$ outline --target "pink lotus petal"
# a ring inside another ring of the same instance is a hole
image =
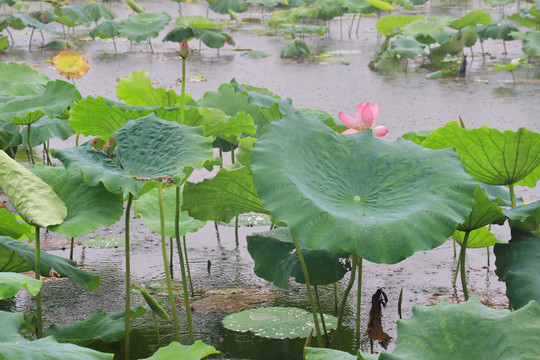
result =
[[[340,134],[350,134],[357,133],[360,131],[353,129],[348,129],[344,131]]]
[[[377,126],[373,128],[372,129],[373,135],[377,137],[381,137],[385,136],[388,132],[388,129],[384,126]]]
[[[362,117],[362,112],[366,104],[362,102],[357,106],[355,113],[355,118],[360,120]]]
[[[355,119],[348,115],[342,112],[341,111],[338,115],[339,120],[346,126],[350,128],[355,128],[357,125],[358,127],[358,123]]]
[[[361,122],[364,127],[365,128],[371,128],[377,119],[378,115],[378,107],[376,103],[372,105],[368,103],[363,109],[361,115]]]

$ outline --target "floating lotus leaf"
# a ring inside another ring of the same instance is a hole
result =
[[[253,332],[254,335],[261,337],[275,339],[284,339],[307,338],[314,327],[313,318],[312,314],[303,309],[288,307],[266,307],[246,310],[226,316],[222,321],[225,328],[233,331],[242,332]],[[327,330],[335,329],[337,325],[337,319],[333,316],[324,314],[324,317]]]
[[[466,169],[468,173],[475,177],[478,181],[494,185],[500,185],[519,184],[534,187],[540,178],[540,173],[533,171],[540,166],[540,134],[521,128],[516,132],[508,130],[504,132],[484,126],[480,128],[468,130],[460,127],[457,122],[450,122],[443,127],[433,131],[422,145],[429,148],[438,149],[454,147]]]
[[[40,145],[53,138],[56,138],[66,140],[75,133],[66,119],[62,119],[57,117],[51,118],[47,116],[42,116],[39,120],[32,124],[30,136],[30,141],[33,147]],[[21,132],[22,140],[22,144],[25,149],[28,149],[28,136],[27,138],[28,129],[26,126]]]
[[[20,65],[22,64],[0,62],[0,95],[19,96],[33,94],[42,92],[49,81],[48,77],[39,73],[35,70],[26,65]]]
[[[59,70],[61,75],[69,79],[75,78],[76,79],[81,77],[85,75],[88,71],[90,67],[88,61],[79,54],[68,50],[69,51],[63,51],[56,55],[52,60],[52,65]]]
[[[29,293],[35,296],[40,292],[42,281],[23,275],[11,272],[0,272],[0,300],[8,299],[16,295],[23,286]]]
[[[19,125],[27,125],[37,121],[44,115],[51,117],[61,117],[65,109],[69,106],[76,100],[81,98],[81,95],[73,85],[63,81],[58,80],[49,82],[42,92],[29,95],[14,97],[0,104],[0,119],[7,122],[12,122]]]
[[[121,246],[125,246],[125,239],[123,238],[109,238],[95,237],[95,238],[83,241],[83,246],[89,247],[92,248],[116,248]]]
[[[507,295],[511,302],[512,306],[516,309],[526,306],[530,300],[540,301],[540,263],[538,259],[540,256],[540,236],[529,231],[513,227],[511,231],[511,240],[506,244],[499,244],[495,245],[494,250],[496,257],[496,273],[501,281],[506,282],[507,291]]]
[[[254,50],[253,50],[246,53],[241,54],[241,57],[250,58],[263,58],[270,57],[271,55],[262,51]]]
[[[190,360],[198,360],[203,358],[209,355],[221,353],[212,346],[208,345],[204,343],[200,340],[196,340],[194,344],[189,346],[183,345],[175,341],[171,342],[168,346],[159,348],[152,356],[141,360],[169,360],[174,358]]]
[[[142,195],[134,204],[134,211],[137,216],[142,217],[146,226],[155,233],[161,234],[160,212],[157,194],[157,189],[153,189]],[[163,190],[163,199],[165,223],[165,236],[170,237],[176,237],[175,227],[176,205],[176,188],[168,188]],[[181,211],[179,215],[179,225],[180,235],[184,236],[189,233],[194,233],[205,225],[205,221],[197,220],[189,216],[188,211]],[[182,204],[182,191],[180,195],[179,203]]]
[[[14,208],[25,221],[33,226],[46,227],[59,224],[63,222],[67,214],[67,210],[64,203],[56,194],[51,187],[14,160],[9,157],[5,152],[0,151],[0,186],[8,197]]]
[[[82,270],[77,267],[77,262],[42,251],[40,253],[40,274],[44,276],[49,276],[52,269],[63,277],[68,277],[73,284],[85,286],[90,290],[99,289],[100,277]],[[6,237],[0,236],[0,271],[11,271],[22,272],[30,270],[35,270],[35,248],[23,242]]]
[[[149,13],[131,14],[128,18],[121,21],[118,30],[121,35],[129,40],[138,42],[145,41],[148,39],[157,37],[162,30],[168,25],[171,20],[171,16],[165,12],[161,12],[159,13]]]
[[[73,237],[77,237],[92,231],[98,230],[100,226],[109,226],[117,222],[121,217],[123,213],[123,198],[122,194],[110,194],[101,183],[96,186],[90,186],[85,183],[80,172],[74,171],[67,171],[62,167],[55,167],[35,166],[32,171],[41,179],[52,187],[55,192],[67,207],[67,215],[63,223],[59,225],[49,226],[48,229],[57,233]]]
[[[115,354],[109,354],[71,344],[67,344],[57,343],[54,337],[49,337],[43,338],[33,341],[28,340],[18,333],[25,320],[23,314],[0,311],[0,320],[3,327],[0,336],[0,358],[14,360],[24,360],[28,359],[41,360],[57,359],[70,360],[112,360]]]
[[[270,211],[274,219],[286,223],[294,236],[314,249],[325,249],[335,254],[354,253],[367,260],[379,263],[396,263],[418,251],[427,250],[441,245],[454,231],[458,223],[463,222],[471,211],[476,183],[464,172],[457,155],[452,150],[430,151],[402,138],[392,143],[374,137],[370,130],[346,136],[335,132],[320,122],[298,115],[288,115],[284,119],[267,124],[260,139],[253,146],[251,158],[253,182],[264,207]]]
[[[16,239],[22,240],[26,238],[33,240],[33,228],[27,223],[20,220],[13,214],[4,208],[0,208],[0,235],[7,236],[11,238]]]
[[[540,349],[537,345],[540,341],[540,308],[536,302],[531,302],[523,308],[514,312],[493,309],[482,305],[477,297],[471,297],[468,301],[458,304],[449,304],[442,300],[438,305],[425,307],[417,306],[413,307],[413,317],[407,321],[398,320],[398,335],[395,350],[391,353],[384,352],[379,355],[378,360],[463,359],[537,359],[540,355]]]
[[[231,169],[221,168],[214,178],[205,180],[199,183],[186,183],[184,190],[182,210],[186,210],[195,218],[203,220],[210,220],[224,222],[228,222],[235,216],[240,214],[253,212],[258,213],[268,213],[268,211],[263,207],[253,186],[251,171],[249,167],[243,167],[235,169]]]
[[[98,310],[88,318],[82,321],[78,321],[70,325],[64,326],[58,326],[54,324],[44,330],[44,334],[53,336],[59,341],[83,345],[94,341],[115,342],[122,340],[125,336],[125,326],[124,311],[115,314],[107,315],[103,310]],[[146,307],[138,306],[131,309],[131,319],[143,316],[146,312]]]
[[[304,274],[299,260],[298,255],[295,251],[295,245],[288,228],[279,228],[274,230],[262,233],[257,233],[247,237],[248,247],[248,251],[255,262],[255,266],[254,270],[257,276],[272,282],[277,286],[283,288],[288,288],[288,277],[294,277],[296,282],[305,284]],[[348,269],[345,261],[325,250],[314,250],[307,247],[299,241],[305,261],[309,276],[310,281],[312,285],[325,285],[332,284],[342,279]]]

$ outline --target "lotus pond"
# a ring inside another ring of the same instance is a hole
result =
[[[288,1],[172,1],[43,3],[6,1],[2,3],[0,46],[0,203],[0,271],[0,358],[10,359],[176,359],[224,358],[229,359],[536,359],[540,357],[540,234],[540,193],[536,186],[540,176],[539,66],[539,5],[493,0],[475,3],[451,1]]]

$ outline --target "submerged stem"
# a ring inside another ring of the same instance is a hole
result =
[[[176,341],[180,342],[180,334],[178,318],[177,310],[174,298],[168,265],[167,252],[165,236],[165,225],[164,210],[163,199],[162,184],[160,181],[157,188],[158,192],[158,200],[160,212],[161,238],[162,251],[163,261],[165,272],[166,281],[168,292],[171,309]]]
[[[130,223],[130,211],[133,199],[133,195],[129,192],[125,213],[125,269],[126,273],[125,290],[125,328],[124,351],[125,359],[129,360],[130,344],[130,315],[131,313],[130,302],[130,240],[129,227]]]
[[[460,257],[460,267],[461,277],[462,287],[464,295],[465,300],[468,300],[469,296],[468,293],[466,276],[465,257],[467,244],[470,232],[466,230],[463,242],[461,246]]]
[[[307,291],[314,320],[315,327],[317,334],[317,338],[318,346],[322,348],[323,347],[323,343],[316,309],[312,293],[311,288],[307,267],[305,263],[304,258],[297,239],[294,236],[293,238],[296,250],[303,272],[306,284]]]
[[[36,226],[35,229],[35,265],[34,269],[35,275],[35,279],[40,280],[40,227]],[[42,311],[41,298],[41,290],[36,296],[36,323],[37,321],[36,328],[36,335],[39,340],[43,335]]]

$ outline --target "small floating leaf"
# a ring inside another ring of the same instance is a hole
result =
[[[83,245],[90,248],[115,248],[121,246],[125,246],[125,239],[121,238],[108,238],[96,237],[94,238],[89,240],[83,241]]]
[[[208,345],[202,342],[201,340],[197,340],[193,345],[186,346],[181,344],[177,342],[173,342],[166,347],[162,347],[157,350],[151,357],[140,360],[166,360],[175,359],[198,360],[203,358],[209,355],[221,353],[212,346]]]

